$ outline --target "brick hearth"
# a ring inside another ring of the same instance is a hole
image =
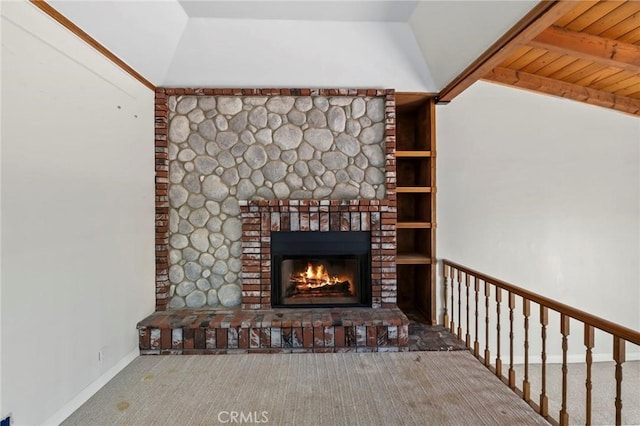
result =
[[[399,309],[343,308],[339,309],[325,308],[321,309],[285,309],[208,311],[174,310],[157,312],[138,323],[140,352],[144,355],[163,354],[219,354],[234,353],[377,352],[408,351],[408,319]]]

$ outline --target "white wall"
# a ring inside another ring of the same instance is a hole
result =
[[[153,92],[116,67],[65,29],[27,2],[3,2],[2,9],[2,276],[2,395],[0,416],[12,412],[16,424],[33,425],[56,423],[93,391],[137,354],[136,323],[154,310],[154,191]]]
[[[432,92],[436,90],[408,23],[248,20],[191,18],[179,44],[163,85],[168,86],[201,86],[218,87],[274,87],[393,88],[402,91],[425,91]]]
[[[639,164],[640,122],[638,118],[605,109],[483,82],[478,82],[446,106],[437,107],[438,181],[438,257],[451,260],[631,328],[640,329],[640,255]],[[582,328],[573,327],[572,334],[581,346]],[[611,352],[611,341],[607,340],[596,350]],[[556,321],[549,326],[555,333],[559,328]]]

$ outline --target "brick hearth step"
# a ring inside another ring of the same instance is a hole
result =
[[[362,308],[321,308],[317,309],[221,310],[178,310],[158,311],[138,323],[140,351],[142,355],[165,354],[211,354],[244,353],[374,352],[408,351],[408,318],[397,308],[382,309]]]

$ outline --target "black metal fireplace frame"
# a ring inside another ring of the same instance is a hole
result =
[[[298,232],[294,231],[271,231],[271,284],[272,308],[308,308],[331,307],[371,307],[371,286],[372,282],[371,267],[371,233],[363,231]],[[283,298],[281,282],[281,262],[286,259],[299,259],[305,257],[333,257],[352,256],[356,259],[358,264],[356,293],[359,298],[359,303],[321,303],[288,305],[283,304]]]

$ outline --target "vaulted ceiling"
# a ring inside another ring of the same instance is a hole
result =
[[[249,0],[81,1],[55,0],[48,3],[155,86],[208,87],[323,87],[394,87],[398,90],[439,93],[440,102],[448,102],[477,80],[481,79],[615,109],[640,116],[640,1],[598,0],[538,2],[534,0],[508,2],[492,0],[455,1],[354,0],[348,1],[278,0]]]

